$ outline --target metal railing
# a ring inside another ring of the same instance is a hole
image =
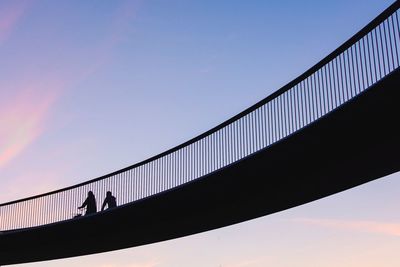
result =
[[[308,125],[359,94],[400,66],[400,32],[399,9],[400,3],[397,1],[360,31],[329,55],[296,79],[260,102],[214,128],[172,149],[137,164],[87,182],[59,190],[40,195],[6,203],[0,205],[0,231],[32,227],[71,219],[72,215],[85,199],[88,191],[93,191],[97,199],[98,208],[107,191],[112,191],[117,198],[119,205],[127,204],[151,196],[194,180],[226,166],[269,146]]]

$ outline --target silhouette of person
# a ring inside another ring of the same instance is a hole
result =
[[[81,208],[87,207],[85,215],[87,215],[92,214],[97,212],[96,200],[94,195],[92,191],[89,191],[86,199],[83,204],[79,207],[77,208],[79,209],[83,209]]]
[[[106,205],[108,205],[108,209],[113,208],[114,208],[118,205],[116,203],[116,199],[109,190],[108,192],[107,190],[106,197],[102,205],[101,211],[103,211]]]

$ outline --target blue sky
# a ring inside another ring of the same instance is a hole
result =
[[[72,1],[29,0],[12,1],[0,1],[0,201],[4,202],[84,181],[132,164],[179,144],[227,119],[270,94],[309,68],[346,40],[393,2],[384,0],[322,1]],[[27,265],[32,266],[164,267],[169,266],[217,266],[244,267],[279,266],[400,266],[396,251],[400,246],[399,184],[398,173],[363,186],[293,209],[233,226],[172,241],[98,255]]]

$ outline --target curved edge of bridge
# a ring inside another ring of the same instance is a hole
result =
[[[119,207],[112,210],[74,220],[28,229],[7,232],[0,235],[0,264],[6,264],[39,261],[91,254],[131,247],[172,239],[219,228],[273,213],[316,200],[384,176],[400,170],[400,164],[396,156],[400,149],[398,120],[400,92],[400,70],[396,70],[366,91],[339,108],[294,134],[269,147],[215,172],[184,185],[136,202]]]

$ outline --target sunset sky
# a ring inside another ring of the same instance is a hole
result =
[[[267,96],[302,73],[340,45],[391,4],[393,0],[338,0],[334,1],[298,0],[243,1],[229,0],[177,0],[105,1],[0,0],[0,203],[5,202],[82,182],[130,165],[173,147],[207,130]],[[175,240],[103,254],[17,266],[130,267],[294,267],[396,267],[400,266],[400,175],[395,174],[361,186],[299,207],[228,227]]]

